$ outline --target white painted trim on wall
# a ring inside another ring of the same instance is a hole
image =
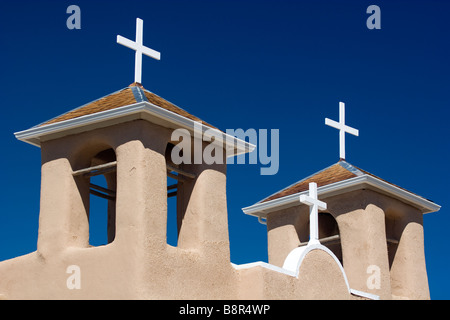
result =
[[[238,265],[231,263],[234,269],[239,270],[248,269],[260,266],[266,269],[285,274],[294,277],[296,277],[295,273],[291,272],[287,270],[271,264],[265,262],[259,261],[258,262],[254,262],[240,265]]]
[[[276,272],[284,274],[293,277],[298,278],[301,264],[308,253],[314,250],[320,250],[324,251],[331,256],[339,267],[345,281],[347,289],[350,294],[374,300],[379,300],[380,296],[350,288],[346,274],[342,265],[336,256],[326,247],[320,244],[312,244],[305,247],[297,247],[290,252],[285,260],[282,268],[265,262],[256,262],[239,265],[231,263],[233,268],[237,270],[242,270],[260,267]]]

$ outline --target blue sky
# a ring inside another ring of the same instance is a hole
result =
[[[0,197],[3,205],[0,215],[0,261],[36,250],[40,188],[40,149],[14,139],[13,134],[129,85],[134,80],[134,55],[132,51],[115,43],[117,34],[134,40],[136,17],[144,19],[144,44],[161,52],[161,61],[143,57],[143,86],[221,129],[280,129],[280,166],[277,175],[261,176],[259,165],[232,165],[228,167],[227,192],[232,262],[241,263],[267,259],[267,240],[265,227],[242,213],[241,209],[339,160],[338,131],[324,125],[324,117],[338,120],[339,101],[345,102],[347,124],[360,130],[360,137],[347,135],[347,161],[380,177],[434,201],[442,206],[441,211],[424,216],[426,260],[432,299],[450,299],[447,288],[450,284],[447,231],[450,221],[448,209],[449,152],[450,54],[448,15],[450,2],[433,0],[423,1],[286,1],[263,0],[191,1],[172,0],[156,1],[47,1],[0,1],[0,100],[2,113],[0,131],[2,180]],[[71,3],[81,7],[81,30],[68,30],[66,9]],[[371,3],[381,7],[381,30],[368,30],[366,9]]]

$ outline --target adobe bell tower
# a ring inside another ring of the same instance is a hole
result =
[[[429,293],[424,251],[423,214],[438,211],[440,206],[426,199],[388,182],[341,160],[337,163],[302,180],[249,207],[243,209],[246,214],[254,215],[267,224],[269,263],[282,267],[290,252],[296,248],[307,246],[310,236],[310,219],[307,206],[299,202],[299,197],[307,192],[309,183],[314,182],[318,185],[317,193],[319,198],[327,203],[327,209],[318,213],[318,231],[320,244],[328,248],[341,261],[351,288],[374,294],[383,299],[430,299]]]
[[[169,263],[173,269],[178,264],[187,262],[177,257],[180,250],[199,256],[195,259],[206,259],[209,264],[229,265],[230,254],[229,247],[226,195],[226,165],[225,156],[249,150],[240,150],[236,139],[231,139],[217,129],[144,88],[140,84],[135,83],[125,88],[25,131],[15,133],[18,139],[40,147],[42,155],[41,203],[37,251],[44,260],[64,256],[77,265],[90,265],[89,273],[93,278],[111,277],[111,283],[123,282],[124,289],[131,286],[125,282],[136,280],[135,287],[142,286],[142,278],[151,278],[148,283],[156,284],[160,279],[152,279],[152,269],[164,270]],[[211,164],[188,162],[175,164],[171,157],[173,151],[184,152],[177,149],[178,140],[172,140],[177,129],[181,130],[191,146],[200,145],[200,151],[211,144],[223,149],[223,158]],[[107,217],[104,227],[107,238],[106,243],[95,247],[90,240],[90,219],[95,213],[91,205],[92,197],[99,197],[108,203],[105,209]],[[168,197],[176,199],[176,204],[178,242],[176,248],[167,244],[167,209]],[[209,133],[215,134],[213,142],[206,142],[202,138]],[[123,270],[130,270],[133,275],[130,279],[123,276]],[[165,286],[159,286],[155,292],[164,290]],[[250,146],[246,143],[241,143],[246,149]]]
[[[143,20],[136,19],[136,42],[118,35],[117,42],[135,51],[135,82],[129,86],[26,130],[15,133],[16,138],[41,148],[41,195],[37,251],[16,262],[2,264],[2,269],[15,284],[7,290],[9,298],[86,299],[117,299],[197,297],[228,297],[237,295],[229,279],[234,273],[230,262],[226,193],[226,157],[251,151],[254,146],[226,134],[211,125],[142,87],[142,54],[160,60],[160,53],[143,45]],[[175,206],[177,243],[171,246],[167,240],[168,198],[177,200]],[[82,282],[75,286],[67,285],[67,271],[76,270],[82,273]],[[204,267],[228,271],[221,275],[229,280],[220,281],[221,277],[211,272],[204,274]],[[216,151],[214,161],[202,161],[205,148]],[[103,226],[94,233],[92,222],[100,214],[104,217]],[[104,242],[93,241],[92,235],[99,232],[104,234]],[[173,161],[173,154],[183,155],[183,161]],[[192,281],[185,273],[199,277],[198,281]],[[98,200],[103,201],[103,212],[99,212]]]
[[[423,223],[422,214],[438,211],[440,206],[424,198],[386,181],[345,161],[345,133],[359,136],[359,131],[345,124],[345,103],[339,102],[339,122],[325,118],[325,124],[339,130],[340,161],[333,165],[305,178],[243,210],[247,214],[258,216],[258,221],[267,223],[269,263],[281,267],[288,263],[302,247],[308,247],[312,239],[329,249],[343,267],[350,287],[356,290],[373,294],[383,299],[430,299],[425,261]],[[310,216],[303,200],[311,182],[318,187],[314,194],[326,205],[315,220]],[[315,230],[309,226],[316,222]]]

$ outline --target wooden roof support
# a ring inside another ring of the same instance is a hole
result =
[[[78,170],[73,172],[72,175],[75,176],[84,175],[82,176],[89,177],[107,173],[113,171],[117,169],[117,161],[113,161],[105,164],[90,167],[83,169]],[[167,165],[168,175],[173,178],[182,181],[184,180],[180,176],[180,175],[187,178],[191,179],[195,179],[196,175],[189,173],[177,168]],[[173,174],[169,172],[174,172],[178,173],[178,176]]]
[[[169,172],[172,171],[178,173],[178,174],[191,179],[195,179],[196,177],[196,175],[186,172],[182,170],[169,165],[166,165],[167,169]]]
[[[177,196],[177,191],[173,191],[175,192],[168,193],[167,196],[168,198]]]
[[[178,188],[178,184],[174,184],[172,185],[167,187],[167,189],[168,191],[173,190]]]
[[[92,189],[90,189],[90,193],[92,194],[108,200],[114,200],[117,198],[114,196],[108,195],[97,191]]]
[[[103,192],[111,196],[116,196],[116,192],[114,191],[100,186],[90,183],[90,188]]]
[[[75,171],[71,174],[74,176],[82,175],[86,177],[89,177],[98,175],[110,172],[116,170],[117,166],[117,161],[113,161],[108,163],[83,169]]]
[[[334,235],[332,236],[331,236],[319,239],[320,243],[323,244],[330,244],[339,243],[340,241],[340,235]],[[304,242],[299,244],[299,247],[305,246],[309,243],[308,242]]]

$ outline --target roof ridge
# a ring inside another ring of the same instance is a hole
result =
[[[143,88],[141,88],[144,93],[144,96],[146,92],[147,93],[151,96],[146,96],[148,102],[155,105],[159,107],[165,108],[167,110],[172,112],[177,113],[188,118],[189,118],[194,121],[199,122],[210,127],[211,128],[221,131],[221,130],[207,122],[194,116],[188,111],[183,108],[182,108],[170,101],[151,91],[142,87]],[[172,107],[170,108],[164,107],[163,105],[159,105],[158,102],[154,101],[156,99],[166,103],[170,105]],[[174,109],[179,109],[177,110],[172,110]]]
[[[362,175],[366,174],[366,173],[357,167],[349,163],[344,160],[342,160],[337,163],[341,165],[341,167],[342,167],[352,173],[358,176],[362,176]]]
[[[171,104],[177,108],[182,110],[183,111],[187,113],[189,113],[188,111],[183,108],[182,108],[170,101],[155,93],[143,87],[142,86],[142,90],[145,92],[146,91],[151,94],[156,96],[157,97],[166,101]],[[203,119],[202,121],[204,122]]]
[[[143,85],[142,84],[137,82],[134,82],[127,87],[138,87],[144,89]]]
[[[130,86],[132,92],[136,100],[136,102],[148,102],[148,100],[143,91],[143,88],[142,88],[138,86]]]

